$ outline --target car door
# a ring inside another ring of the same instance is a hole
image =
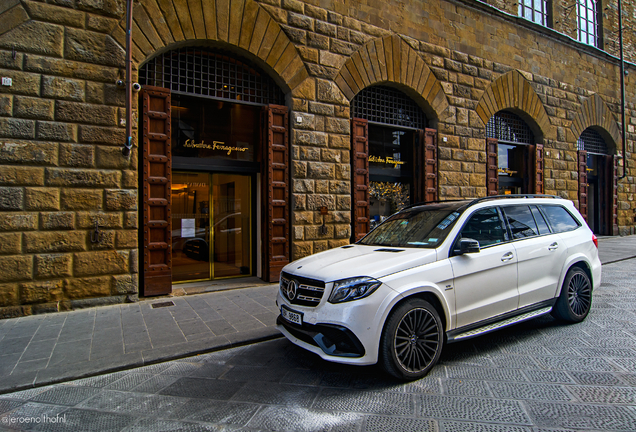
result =
[[[554,298],[562,267],[567,254],[567,246],[558,234],[551,232],[543,216],[536,206],[520,205],[502,206],[503,214],[509,226],[513,244],[517,255],[519,303],[519,309]]]
[[[475,211],[462,228],[455,244],[462,238],[469,238],[479,241],[481,250],[477,253],[470,253],[459,255],[452,252],[450,260],[453,269],[456,309],[456,318],[457,328],[476,323],[515,310],[518,305],[517,276],[517,259],[514,247],[508,240],[508,234],[500,211],[495,207]]]

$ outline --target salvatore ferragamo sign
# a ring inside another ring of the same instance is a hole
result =
[[[248,147],[228,146],[223,142],[215,141],[214,140],[212,144],[208,144],[203,141],[199,143],[193,142],[195,141],[191,139],[187,139],[184,144],[184,147],[189,148],[205,149],[210,150],[227,152],[227,155],[229,155],[234,151],[240,152],[244,152],[248,150]]]

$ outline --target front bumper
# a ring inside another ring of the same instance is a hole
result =
[[[331,356],[342,357],[361,357],[365,355],[365,350],[361,342],[350,330],[343,326],[328,324],[317,324],[315,325],[304,323],[300,325],[292,323],[279,316],[277,319],[277,326],[283,328],[291,335],[298,340],[310,345],[320,348],[324,354]]]

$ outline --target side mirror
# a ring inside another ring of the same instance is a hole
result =
[[[462,238],[459,243],[458,248],[455,248],[454,253],[460,255],[474,253],[480,253],[480,245],[477,240],[466,238]]]

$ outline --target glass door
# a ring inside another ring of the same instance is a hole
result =
[[[172,193],[172,235],[173,257],[173,282],[180,282],[252,275],[251,250],[251,212],[251,176],[240,175],[182,172],[173,172]]]

